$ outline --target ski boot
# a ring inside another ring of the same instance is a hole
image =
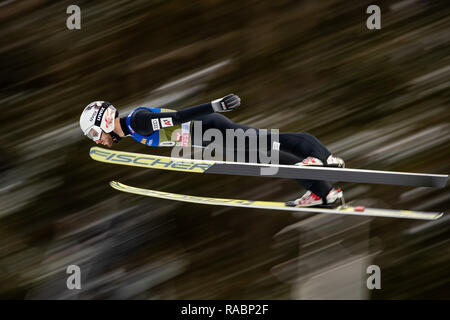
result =
[[[300,162],[295,164],[295,165],[302,166],[319,166],[336,167],[343,168],[345,167],[345,163],[343,159],[330,155],[327,159],[325,166],[322,161],[320,159],[313,157],[308,157],[304,159],[304,160]]]
[[[336,207],[340,205],[345,205],[344,199],[343,197],[343,193],[341,189],[335,189],[331,189],[326,198],[326,203],[324,203],[323,199],[319,196],[310,191],[308,191],[301,197],[295,200],[286,202],[285,205],[292,207],[323,207],[332,208]]]

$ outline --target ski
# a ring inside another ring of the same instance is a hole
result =
[[[299,212],[322,213],[346,215],[354,215],[372,217],[384,217],[429,220],[435,220],[442,216],[443,212],[425,212],[405,210],[393,210],[387,209],[367,208],[359,206],[341,206],[334,209],[302,207],[288,207],[282,202],[259,201],[202,197],[179,194],[141,188],[129,186],[112,180],[110,184],[114,189],[125,192],[146,196],[164,199],[186,202],[231,207],[240,207],[256,209],[281,210]]]
[[[445,187],[449,175],[399,172],[357,169],[322,167],[303,167],[291,165],[282,165],[217,161],[177,158],[112,150],[96,147],[91,147],[90,152],[91,158],[97,161],[115,164],[140,167],[184,172],[249,176],[257,176],[296,179],[304,179],[349,182],[410,186],[433,187],[440,188]],[[262,175],[260,170],[266,170],[270,168],[278,170],[275,174],[269,175]]]

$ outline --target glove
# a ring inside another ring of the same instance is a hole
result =
[[[230,111],[240,106],[240,99],[237,95],[231,94],[229,94],[222,98],[221,98],[211,101],[212,107],[215,113],[216,112],[225,112]]]

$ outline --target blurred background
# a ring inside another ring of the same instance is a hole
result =
[[[201,1],[97,1],[1,0],[0,5],[0,103],[1,107],[0,144],[0,299],[450,299],[449,216],[431,222],[412,220],[342,216],[206,206],[143,197],[114,191],[108,184],[111,179],[140,187],[193,195],[276,201],[292,200],[303,192],[294,181],[279,179],[186,174],[104,164],[89,159],[90,141],[83,136],[78,123],[81,112],[90,101],[105,100],[116,106],[122,115],[138,106],[180,109],[206,102],[232,92],[243,98],[241,108],[226,115],[237,122],[256,127],[310,133],[318,137],[335,154],[345,159],[347,167],[446,174],[450,173],[449,47],[450,31],[448,1],[431,0],[369,1],[316,0],[246,1],[205,0]],[[343,183],[346,199],[364,205],[386,208],[447,211],[450,205],[450,188],[438,189]],[[168,155],[171,149],[150,148],[126,138],[114,149]],[[66,8],[73,3],[81,7],[81,30],[66,29]],[[373,3],[381,7],[381,30],[366,29],[366,8]],[[381,290],[366,289],[366,268],[373,263],[381,267]],[[68,290],[66,268],[73,263],[81,268],[82,290]]]

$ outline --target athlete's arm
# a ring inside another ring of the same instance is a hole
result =
[[[175,112],[164,112],[160,113],[154,112],[145,109],[137,110],[131,119],[131,127],[140,134],[146,136],[151,135],[154,131],[180,124],[211,113],[213,112],[210,102],[208,103]]]
[[[156,113],[146,109],[142,109],[135,112],[131,119],[131,127],[137,132],[142,135],[147,136],[151,135],[156,130],[162,129],[200,118],[205,115],[215,112],[222,112],[229,111],[236,108],[240,105],[240,98],[233,94],[224,97],[202,105],[192,107],[175,112]],[[124,130],[125,134],[130,134],[126,124],[126,118],[121,118],[121,127],[126,129]]]

